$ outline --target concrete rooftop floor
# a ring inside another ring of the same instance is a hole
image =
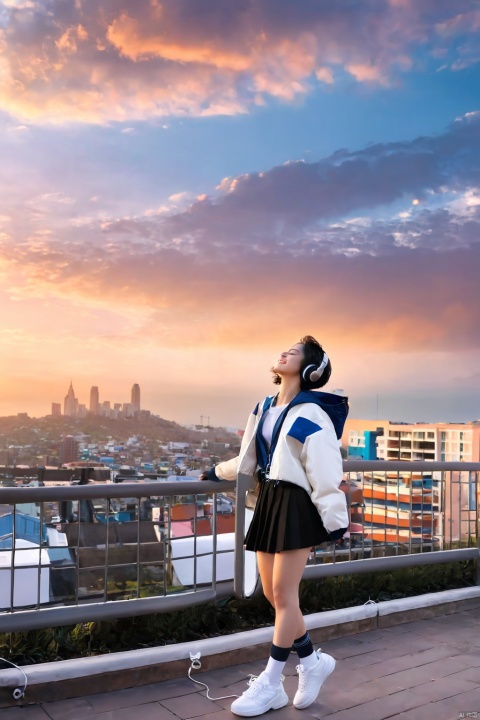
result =
[[[313,718],[335,720],[455,720],[471,717],[480,718],[480,608],[459,613],[406,623],[385,629],[371,631],[323,643],[322,649],[337,658],[336,670],[326,681],[316,702],[300,712],[290,705],[297,686],[296,669],[297,657],[292,653],[286,667],[285,688],[290,698],[290,704],[283,709],[269,711],[265,716],[272,720],[309,720]],[[190,720],[233,720],[230,705],[234,698],[212,701],[205,698],[205,689],[186,678],[55,702],[0,710],[0,720]],[[256,661],[207,672],[193,671],[193,677],[209,684],[211,697],[242,693],[249,674],[260,674],[266,661]]]

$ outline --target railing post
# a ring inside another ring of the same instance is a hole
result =
[[[245,524],[245,501],[247,490],[254,487],[255,479],[251,476],[240,473],[237,480],[236,497],[235,539],[234,552],[234,592],[236,597],[244,599],[248,597],[245,592],[245,555],[244,546]]]
[[[245,495],[248,488],[248,476],[239,473],[237,481],[235,511],[235,532],[234,555],[234,591],[236,596],[240,598],[244,598],[244,562],[243,537],[245,522]]]
[[[479,474],[478,469],[474,471],[469,471],[475,473],[474,489],[475,495],[475,528],[477,551],[478,553],[476,563],[476,585],[479,586],[480,584],[480,544],[479,521],[479,502],[478,491],[479,493],[478,478]]]
[[[475,584],[480,587],[480,541],[477,534],[477,552],[478,552],[476,560],[476,580]]]

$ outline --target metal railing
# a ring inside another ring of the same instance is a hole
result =
[[[236,488],[236,513],[220,514],[218,494],[235,491],[235,482],[162,482],[76,485],[72,486],[0,488],[0,503],[4,511],[0,519],[0,633],[181,609],[233,594],[246,598],[259,590],[254,554],[244,552],[243,541],[249,511],[245,512],[244,494],[254,479],[240,474]],[[344,482],[351,518],[349,534],[341,541],[313,548],[303,577],[310,578],[387,570],[418,565],[473,559],[478,562],[478,488],[480,463],[453,463],[344,460]],[[235,518],[235,533],[230,522]]]
[[[344,483],[351,519],[348,537],[339,543],[325,544],[311,553],[303,578],[310,579],[350,574],[394,570],[400,568],[465,560],[475,560],[477,564],[476,584],[480,584],[479,527],[478,502],[480,463],[454,462],[424,462],[347,460],[343,463]],[[239,502],[237,513],[237,524],[234,589],[237,596],[248,597],[259,592],[261,588],[259,581],[253,584],[245,569],[245,556],[240,528],[244,527],[248,510]],[[252,477],[239,475],[237,495],[242,496],[255,484]]]
[[[185,482],[98,484],[68,486],[0,488],[0,504],[9,511],[0,520],[11,517],[7,533],[0,537],[0,632],[46,627],[173,610],[204,603],[233,593],[233,583],[217,579],[217,569],[223,557],[230,554],[233,568],[233,549],[219,547],[218,518],[216,497],[219,492],[235,489],[232,483]],[[29,535],[24,526],[28,518],[21,510],[32,504],[38,504],[37,530],[30,528]],[[201,535],[200,523],[209,522],[209,535]],[[208,505],[211,512],[199,514],[200,503]],[[48,537],[48,546],[41,535],[44,526]],[[214,503],[205,503],[205,495],[213,497]],[[57,503],[64,517],[57,517]]]

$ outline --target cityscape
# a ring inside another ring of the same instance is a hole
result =
[[[58,466],[75,461],[105,463],[118,470],[119,465],[130,464],[138,471],[158,469],[164,461],[155,455],[153,443],[157,442],[167,454],[181,448],[186,453],[181,471],[186,472],[189,459],[198,462],[197,450],[206,441],[212,453],[203,453],[204,459],[213,455],[228,458],[238,450],[244,428],[210,427],[202,415],[199,423],[182,425],[153,414],[140,406],[140,387],[135,383],[131,390],[131,403],[99,402],[98,387],[92,387],[88,409],[77,401],[71,384],[65,399],[63,414],[59,412],[60,404],[53,403],[51,415],[40,418],[31,418],[25,413],[6,418],[0,418],[0,466]],[[413,462],[480,462],[480,420],[461,423],[411,423],[386,420],[373,420],[347,417],[340,445],[343,459],[379,460]],[[57,451],[61,442],[68,444],[68,450]],[[22,438],[26,438],[29,442],[21,443]],[[92,434],[87,433],[90,426]]]
[[[183,426],[140,409],[140,386],[133,384],[130,404],[101,405],[97,386],[92,388],[88,412],[80,407],[71,384],[65,399],[63,416],[56,413],[37,420],[21,414],[15,418],[0,418],[0,486],[25,485],[46,478],[63,484],[80,472],[94,473],[88,477],[106,482],[160,482],[174,478],[193,480],[220,461],[230,459],[239,453],[243,429],[209,427],[203,424]],[[358,470],[345,474],[342,487],[349,497],[350,526],[340,546],[353,550],[368,543],[420,543],[427,548],[440,549],[448,542],[461,541],[475,517],[478,495],[476,473],[445,473],[437,468],[439,463],[459,463],[458,468],[480,462],[480,421],[461,423],[399,423],[395,421],[348,418],[339,444],[346,471],[350,462],[383,462],[392,463],[392,471]],[[225,500],[233,524],[235,513],[235,493]],[[409,464],[422,470],[409,470]],[[187,532],[184,526],[179,526],[181,532]],[[193,524],[189,532],[197,532]]]
[[[90,400],[88,405],[80,403],[75,394],[73,386],[73,382],[71,382],[63,404],[63,415],[70,417],[85,418],[88,412],[95,416],[107,417],[113,419],[124,417],[131,417],[140,412],[140,387],[136,382],[131,389],[131,398],[130,402],[116,403],[112,403],[108,400],[100,401],[100,395],[98,386],[92,386],[90,392]],[[57,416],[62,415],[62,404],[53,402],[51,409],[51,416]]]
[[[119,537],[140,520],[151,527],[150,543],[169,542],[173,555],[186,552],[185,544],[198,537],[209,543],[216,532],[233,549],[238,501],[234,487],[214,496],[199,489],[196,495],[182,491],[182,483],[197,483],[200,475],[221,461],[238,456],[243,431],[199,425],[182,426],[141,409],[139,385],[132,387],[132,400],[138,403],[139,410],[102,414],[97,387],[91,392],[92,405],[86,415],[73,401],[75,397],[71,384],[64,403],[68,414],[33,418],[21,413],[15,418],[0,418],[0,487],[30,487],[39,485],[132,484],[155,483],[141,507],[132,497],[110,501],[59,503],[17,505],[17,532],[22,540],[35,547],[37,529],[44,526],[64,535],[74,552],[78,522],[94,544],[105,520],[119,524],[115,535]],[[476,511],[480,500],[477,473],[468,469],[480,466],[480,422],[454,423],[407,423],[349,418],[338,446],[344,461],[344,475],[340,487],[347,497],[349,524],[344,537],[333,545],[325,543],[314,550],[317,562],[342,553],[359,558],[403,552],[414,547],[417,552],[439,551],[451,546],[467,544],[476,527]],[[93,600],[104,583],[101,567],[101,545],[82,560],[82,597],[85,602]],[[193,581],[191,572],[172,558],[167,566],[163,560],[151,578],[154,587],[168,579],[188,588]],[[111,591],[117,597],[129,597],[113,589],[133,577],[131,569],[114,569]],[[178,491],[171,501],[161,493],[163,482],[178,484]],[[9,527],[11,515],[0,507],[0,531]],[[53,583],[44,602],[62,600]],[[221,571],[231,577],[230,563]],[[32,536],[32,518],[37,524]],[[52,562],[52,579],[57,576]],[[124,560],[129,556],[125,545]]]
[[[34,475],[36,467],[58,468],[70,464],[101,466],[117,471],[123,465],[137,471],[186,473],[186,460],[203,469],[213,457],[224,456],[230,446],[237,448],[242,432],[229,428],[215,428],[208,425],[207,418],[202,416],[199,423],[182,425],[160,417],[141,407],[139,384],[131,386],[131,403],[100,402],[98,387],[91,387],[89,408],[79,403],[71,383],[65,398],[62,414],[60,403],[52,403],[52,414],[39,418],[31,418],[26,412],[0,419],[0,466],[25,469],[30,467]]]

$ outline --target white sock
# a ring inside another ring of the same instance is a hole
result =
[[[280,684],[281,680],[282,672],[285,666],[286,661],[280,661],[276,660],[270,656],[266,667],[265,672],[271,684],[276,686]]]
[[[299,658],[299,662],[306,670],[311,669],[317,666],[318,662],[318,657],[316,652],[314,650],[314,652],[307,656],[300,659]]]

